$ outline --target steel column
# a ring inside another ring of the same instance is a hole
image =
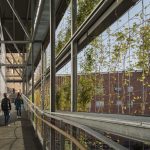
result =
[[[77,111],[77,42],[73,40],[71,43],[71,63],[72,67],[70,68],[72,68],[71,73],[71,111],[74,112],[72,111]],[[76,25],[77,9],[77,1],[75,0],[71,0],[71,8],[72,12],[71,25],[71,36],[73,36],[73,35],[76,30]]]
[[[51,56],[50,65],[50,112],[55,112],[55,76],[56,72],[55,67],[55,0],[50,0],[50,58]]]
[[[65,138],[61,133],[60,138],[60,150],[65,150]],[[65,128],[64,124],[62,120],[60,120],[60,128],[63,130],[65,130]]]
[[[77,42],[74,40],[72,40],[71,43],[71,112],[77,111]],[[71,35],[72,37],[76,30],[76,29],[77,7],[77,0],[71,0]],[[73,136],[76,137],[76,128],[74,127],[71,128],[72,132],[71,130]],[[72,143],[71,145],[72,150],[76,150],[76,145]]]
[[[32,71],[32,76],[31,74],[32,82],[32,86],[31,84],[32,88],[32,101],[34,104],[34,51],[33,53],[34,48],[32,47],[34,47],[34,43],[32,43],[31,48],[31,57]],[[31,24],[32,30],[34,26],[34,21],[33,23],[34,18],[35,6],[35,0],[32,0],[31,3],[31,19],[32,19]],[[32,36],[33,34],[33,29],[32,31]]]
[[[44,104],[45,96],[44,87],[45,83],[44,85],[45,81],[44,83],[45,79],[44,74],[44,53],[43,46],[41,43],[41,64],[42,62],[41,67],[42,67],[41,74],[41,110],[44,111]],[[43,150],[47,149],[46,148],[46,144],[45,133],[45,125],[42,121],[42,128],[43,142]],[[44,119],[44,115],[42,115],[43,120]]]
[[[27,74],[28,70],[28,66],[27,65],[25,77],[26,77],[26,95],[28,98],[28,78]]]
[[[50,58],[51,56],[50,65],[50,112],[55,112],[55,97],[56,99],[55,92],[55,76],[56,72],[55,67],[55,23],[56,25],[55,20],[56,19],[55,12],[55,0],[50,0]],[[55,150],[55,133],[54,129],[51,128],[50,133],[50,150]],[[51,119],[51,123],[54,124],[55,122],[55,120],[53,119]]]
[[[44,73],[44,53],[43,46],[41,43],[41,64],[42,62],[41,67],[42,67],[41,72],[41,109],[44,110],[44,101],[45,97],[44,86],[45,82],[43,81],[45,80]]]
[[[23,94],[25,94],[25,81],[26,81],[24,77],[23,78],[22,91]],[[23,53],[23,64],[25,64],[25,53]],[[23,69],[24,71],[24,68]]]
[[[32,58],[31,62],[32,66],[32,101],[34,104],[34,57],[33,46],[33,42],[32,44],[31,48],[32,46],[31,50],[31,54]]]

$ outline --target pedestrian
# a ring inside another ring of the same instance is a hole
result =
[[[23,104],[23,99],[22,101],[20,93],[18,93],[16,99],[15,100],[15,104],[17,112],[17,118],[21,118],[21,104]]]
[[[1,104],[1,108],[4,113],[5,122],[5,126],[8,126],[6,125],[10,126],[8,123],[10,118],[10,114],[11,106],[10,100],[7,98],[7,94],[5,92],[4,94],[4,98],[2,100]]]

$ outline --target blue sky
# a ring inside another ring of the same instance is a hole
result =
[[[120,32],[124,30],[124,29],[130,27],[128,26],[132,26],[135,21],[138,24],[140,24],[142,20],[141,21],[140,15],[136,15],[139,14],[142,12],[142,0],[141,0],[136,4],[137,5],[133,7],[127,12],[117,21],[112,25],[110,27],[111,33],[114,33],[119,30]],[[58,41],[57,38],[58,34],[62,31],[64,33],[65,33],[68,21],[68,19],[66,19],[70,16],[69,9],[70,9],[69,6],[65,14],[56,31],[56,42]],[[130,58],[129,55],[129,51],[126,55],[126,59],[125,57],[126,62],[125,65],[126,68],[129,67],[129,63],[126,63],[130,60],[129,59],[131,60],[130,64],[135,63],[136,61],[136,57],[134,53],[135,50],[132,49],[132,52],[130,49]],[[148,7],[144,9],[145,16],[144,19],[146,20],[150,18],[150,0],[143,0],[144,7]],[[62,69],[57,72],[57,74],[70,74],[71,70],[71,64],[69,61],[69,63],[65,65]],[[102,33],[103,43],[105,45],[107,45],[108,39],[108,35],[107,31],[105,31]],[[78,53],[78,62],[84,60],[84,52],[88,47],[87,45],[79,55]],[[125,60],[122,60],[122,63],[118,64],[118,69],[120,68],[122,71],[123,67],[123,61]],[[111,48],[115,42],[115,39],[111,38]],[[47,48],[47,56],[50,56],[49,49],[49,45]],[[80,72],[81,71],[79,62],[78,64],[78,72]],[[49,58],[51,57],[47,57],[47,66],[49,66]],[[107,71],[110,69],[106,68],[101,71],[103,72]],[[128,20],[128,15],[130,20],[129,22]]]

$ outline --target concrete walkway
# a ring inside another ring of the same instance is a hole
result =
[[[10,126],[4,126],[4,119],[2,111],[0,114],[0,150],[42,150],[42,146],[41,146],[39,141],[36,136],[35,138],[34,130],[29,120],[28,120],[26,115],[24,111],[21,119],[17,119],[15,109],[14,111],[14,106],[13,109],[11,112]]]

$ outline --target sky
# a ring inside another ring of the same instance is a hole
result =
[[[136,15],[139,14],[142,12],[142,0],[139,1],[139,2],[128,11],[117,21],[113,24],[110,27],[111,33],[114,33],[118,31],[122,31],[126,28],[133,25],[134,22],[138,23],[136,24],[141,24],[141,20],[140,15]],[[135,51],[137,50],[133,49],[127,52],[125,60],[122,60],[122,62],[118,64],[118,69],[123,69],[123,67],[128,68],[129,66],[129,65],[133,64],[137,61],[135,53]],[[57,36],[61,31],[65,33],[66,30],[65,30],[68,25],[67,24],[68,17],[70,16],[69,7],[65,13],[63,18],[58,27],[56,31],[56,44],[58,41]],[[150,0],[143,0],[144,8],[145,8],[144,11],[145,15],[144,20],[148,20],[150,17]],[[70,74],[71,72],[71,62],[69,62],[61,69],[56,73],[58,74]],[[84,58],[84,53],[88,47],[87,45],[78,55],[78,73],[82,72],[81,71],[80,64],[79,62],[83,61],[85,57]],[[107,31],[104,31],[102,34],[103,44],[106,45],[107,45],[108,41],[108,35]],[[49,56],[46,60],[47,60],[47,68],[49,65],[50,59],[50,46],[48,45],[46,52],[46,56]],[[110,43],[112,48],[115,43],[116,43],[115,39],[111,37]],[[102,72],[106,72],[109,71],[109,66],[107,69],[106,67],[101,70]],[[129,59],[133,62],[128,63]],[[107,58],[108,60],[106,61],[109,61],[109,59]],[[100,34],[99,37],[101,36]],[[127,66],[122,66],[125,65]],[[129,56],[130,54],[130,58]]]

